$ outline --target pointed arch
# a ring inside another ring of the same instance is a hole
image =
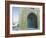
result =
[[[37,21],[37,16],[33,13],[31,13],[27,16],[28,28],[38,28]]]

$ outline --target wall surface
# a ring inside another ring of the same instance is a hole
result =
[[[0,38],[5,38],[4,36],[5,36],[5,0],[0,0]],[[46,35],[40,35],[40,36],[25,36],[25,37],[16,37],[16,38],[46,38]],[[16,1],[30,1],[30,2],[42,2],[42,3],[46,3],[46,0],[16,0]],[[45,11],[45,19],[46,19],[46,11]],[[45,10],[46,10],[46,4],[45,4]],[[46,32],[46,26],[45,26],[45,32]],[[15,37],[11,37],[11,38],[15,38]],[[46,20],[45,21],[46,22]],[[15,0],[14,0],[15,1]],[[46,25],[46,24],[45,25]],[[46,33],[45,34],[46,34]]]

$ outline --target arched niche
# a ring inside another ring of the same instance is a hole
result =
[[[38,28],[37,21],[37,17],[34,13],[30,13],[27,17],[27,20],[28,28],[37,29]]]

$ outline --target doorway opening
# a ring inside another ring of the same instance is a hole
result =
[[[34,13],[30,13],[27,17],[27,22],[29,30],[30,29],[37,29],[38,28],[37,21],[37,17]]]

